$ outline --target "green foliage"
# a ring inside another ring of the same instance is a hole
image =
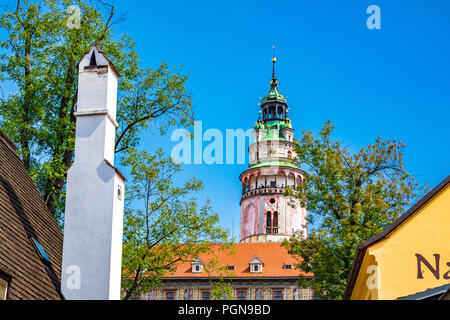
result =
[[[418,185],[405,168],[402,154],[403,144],[395,141],[383,141],[378,137],[374,143],[354,153],[337,141],[330,139],[334,127],[329,120],[320,132],[319,138],[315,138],[311,132],[305,132],[296,149],[299,163],[305,167],[306,184],[299,188],[298,198],[308,209],[308,223],[317,226],[306,240],[299,235],[284,243],[291,254],[299,258],[297,267],[305,271],[314,273],[313,285],[317,296],[323,299],[338,299],[342,298],[351,269],[356,248],[359,244],[381,232],[411,205],[417,197]],[[309,284],[305,278],[300,278],[300,284],[306,288]]]
[[[170,68],[164,63],[155,69],[142,66],[132,40],[125,35],[115,36],[113,26],[124,20],[122,16],[117,17],[113,5],[103,2],[60,0],[18,0],[0,17],[0,28],[5,36],[0,43],[0,81],[16,88],[15,92],[7,94],[0,102],[0,127],[17,145],[24,163],[38,187],[50,210],[60,222],[64,203],[66,174],[73,160],[75,129],[74,111],[77,102],[78,72],[76,64],[94,43],[98,44],[120,72],[117,121],[121,126],[117,129],[116,152],[124,151],[139,144],[141,131],[150,127],[164,132],[170,125],[189,126],[193,121],[191,96],[184,87],[188,77],[180,74],[179,68]],[[66,11],[70,5],[77,5],[81,10],[81,28],[68,28],[67,23],[71,13]]]
[[[142,66],[133,41],[127,35],[116,35],[112,27],[125,19],[121,16],[117,17],[112,4],[103,1],[71,0],[18,0],[0,17],[0,27],[5,35],[0,43],[0,81],[16,88],[14,92],[8,94],[0,100],[0,127],[17,145],[25,166],[37,185],[48,207],[62,225],[64,205],[66,174],[73,160],[75,136],[75,110],[77,102],[78,72],[76,65],[93,44],[98,44],[120,72],[118,99],[117,121],[120,125],[117,131],[115,148],[123,167],[129,167],[133,178],[132,185],[128,190],[124,227],[124,272],[136,273],[133,281],[126,277],[124,284],[127,293],[131,293],[139,288],[152,287],[160,281],[161,276],[173,269],[175,263],[207,251],[211,241],[226,241],[228,235],[217,226],[219,217],[212,212],[209,202],[199,208],[196,199],[189,196],[202,190],[202,183],[194,178],[178,188],[173,183],[173,177],[180,169],[159,151],[154,155],[136,151],[142,131],[155,129],[164,134],[171,125],[188,127],[193,124],[192,97],[185,87],[189,76],[181,75],[179,67],[171,68],[164,62],[154,69]],[[66,12],[70,5],[77,5],[81,10],[81,28],[69,28],[67,24],[71,12]]]
[[[207,261],[204,262],[204,271],[208,274],[209,282],[210,282],[212,299],[215,300],[235,300],[231,283],[235,275],[234,270],[228,270],[226,265],[221,262],[216,255],[211,255],[207,258],[203,258]],[[218,250],[226,251],[230,254],[236,255],[236,253],[234,245],[230,244],[215,245]]]
[[[225,279],[221,278],[219,279],[213,283],[211,292],[213,301],[214,300],[235,300],[235,298],[233,294],[233,289],[230,281],[226,281]]]
[[[163,152],[159,151],[154,155],[131,148],[127,152],[127,156],[124,164],[131,168],[132,184],[128,189],[126,197],[127,200],[124,225],[123,262],[123,279],[122,283],[125,299],[129,299],[132,294],[147,292],[161,284],[161,277],[174,271],[178,262],[191,261],[200,255],[210,251],[213,243],[227,243],[229,234],[220,227],[218,215],[213,212],[208,202],[200,207],[192,195],[201,191],[203,187],[201,182],[194,178],[187,181],[181,186],[176,186],[173,181],[175,176],[180,170],[179,165],[174,164],[170,158],[166,158]]]

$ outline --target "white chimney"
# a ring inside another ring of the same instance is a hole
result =
[[[63,293],[68,300],[120,300],[121,261],[122,247],[124,194],[124,178],[114,166],[114,151],[116,123],[116,109],[118,73],[114,66],[95,44],[79,63],[79,76],[77,108],[75,113],[76,121],[75,160],[68,172],[67,180],[62,275],[61,284]]]

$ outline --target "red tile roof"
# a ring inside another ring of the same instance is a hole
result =
[[[0,131],[0,273],[12,280],[9,285],[7,299],[22,300],[32,300],[61,299],[60,285],[63,239],[62,233],[55,220],[42,199],[17,153],[16,148],[8,138]],[[52,263],[48,266],[42,262],[38,252],[29,237],[34,238],[40,243]]]
[[[235,266],[234,278],[297,278],[299,275],[312,276],[312,274],[307,274],[294,268],[297,262],[280,243],[239,243],[235,245],[234,254],[219,249],[218,245],[213,247],[213,254],[217,255],[220,262],[227,266]],[[192,273],[191,262],[183,262],[178,265],[177,269],[172,275],[165,277],[165,279],[182,278],[205,278],[209,277],[208,273],[204,271],[200,274],[196,273]],[[256,256],[264,263],[263,270],[261,273],[251,273],[249,267],[249,262]],[[207,263],[211,254],[200,255],[200,258]],[[293,269],[284,269],[283,265],[291,265]]]

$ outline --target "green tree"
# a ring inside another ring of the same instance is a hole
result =
[[[221,243],[225,245],[228,241],[228,233],[218,225],[219,220],[218,215],[213,212],[208,202],[200,207],[197,200],[192,195],[202,190],[202,183],[194,178],[189,180],[179,187],[174,184],[174,176],[181,170],[179,165],[175,164],[160,151],[153,155],[132,148],[127,151],[128,156],[124,163],[131,169],[132,185],[127,188],[126,202],[127,202],[124,222],[123,267],[122,289],[124,293],[124,299],[129,299],[132,295],[150,291],[150,289],[160,286],[162,277],[175,271],[178,262],[191,261],[202,254],[211,252],[212,244]]]
[[[127,35],[115,35],[112,27],[124,21],[124,16],[117,16],[112,5],[103,1],[93,2],[85,0],[19,0],[0,17],[0,27],[4,37],[0,44],[0,82],[17,87],[16,91],[3,97],[0,102],[0,128],[17,144],[25,166],[37,185],[49,209],[60,222],[64,206],[66,174],[73,160],[74,148],[75,122],[74,112],[77,101],[78,71],[75,65],[94,43],[99,45],[105,53],[114,63],[120,73],[117,120],[120,125],[117,131],[116,152],[122,152],[139,144],[141,131],[150,127],[165,132],[170,125],[189,126],[193,123],[193,117],[191,97],[185,86],[188,76],[180,74],[179,68],[170,68],[163,62],[155,69],[142,67],[134,43]],[[81,16],[79,28],[68,24],[74,13],[67,10],[72,4],[80,8]]]
[[[224,265],[222,261],[220,261],[217,255],[210,255],[207,259],[204,264],[204,270],[207,274],[209,279],[211,290],[211,295],[213,300],[235,300],[233,289],[231,285],[232,280],[235,276],[234,270],[228,270],[226,265]],[[217,250],[222,250],[227,251],[228,254],[236,255],[235,247],[231,244],[223,244],[219,246],[216,245]]]
[[[314,137],[312,132],[305,132],[297,146],[298,161],[305,168],[306,184],[299,188],[297,196],[308,210],[308,223],[316,227],[306,239],[298,235],[283,243],[290,253],[300,259],[297,268],[314,273],[313,285],[317,296],[323,299],[338,299],[342,298],[351,269],[356,248],[359,244],[381,232],[409,207],[416,198],[420,189],[414,179],[405,169],[402,152],[404,144],[394,141],[383,141],[379,138],[372,144],[355,152],[351,152],[348,147],[342,146],[340,142],[330,139],[334,128],[329,120],[322,129],[318,138]],[[300,277],[300,284],[304,287],[310,285],[305,277]]]

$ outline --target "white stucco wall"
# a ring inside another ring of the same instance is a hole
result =
[[[121,265],[125,187],[124,182],[113,167],[114,163],[115,124],[117,89],[117,77],[109,63],[103,55],[95,51],[97,64],[103,67],[83,69],[88,65],[93,50],[80,61],[79,93],[78,97],[75,150],[75,160],[68,172],[65,215],[62,280],[62,291],[68,300],[119,300],[120,296]],[[119,199],[118,195],[119,186],[122,191]]]

